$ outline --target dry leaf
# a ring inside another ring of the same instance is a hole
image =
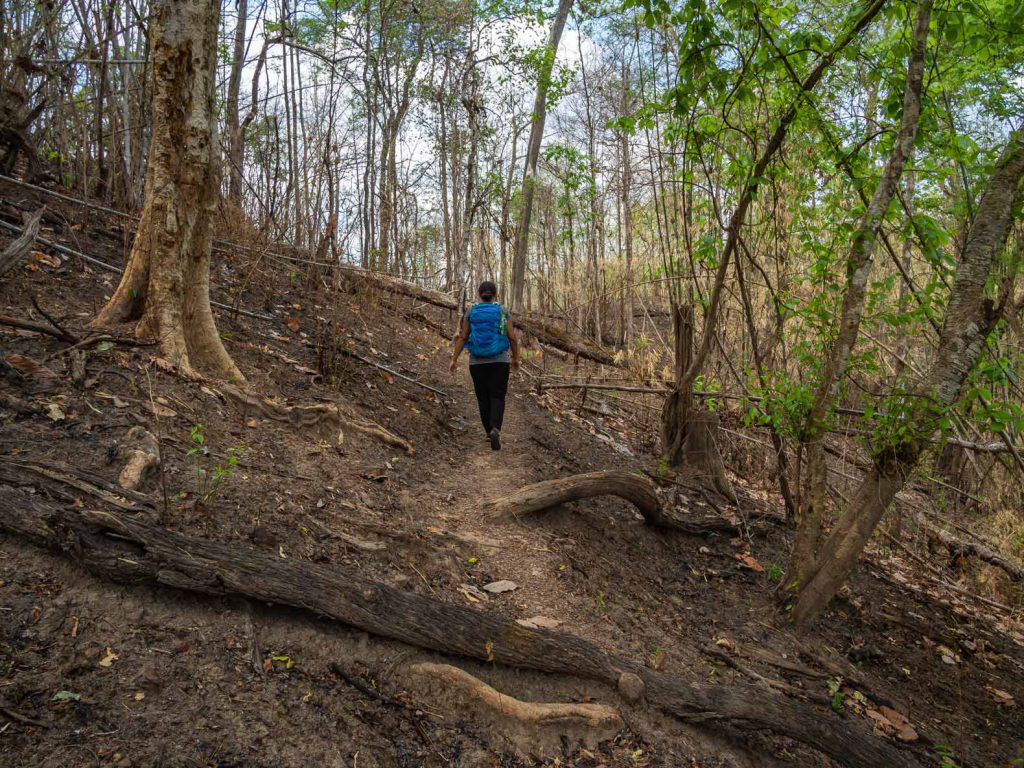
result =
[[[46,405],[46,412],[49,418],[54,421],[61,421],[66,418],[64,413],[57,403],[50,403]]]
[[[997,703],[1001,706],[1009,708],[1015,706],[1015,701],[1012,695],[1002,690],[990,686],[986,686],[986,690],[990,692]]]
[[[893,729],[893,734],[898,739],[902,741],[909,742],[917,740],[918,735],[908,719],[901,713],[891,708],[884,706],[880,706],[878,712],[885,720],[889,722]]]
[[[298,333],[300,328],[299,322],[293,317],[289,317],[285,319],[286,325],[290,328],[293,333]]]
[[[119,658],[118,654],[114,653],[110,647],[106,647],[106,656],[98,662],[99,666],[106,667],[110,667],[113,662]]]
[[[488,600],[488,595],[475,586],[470,584],[462,584],[459,588],[460,593],[464,595],[469,601],[474,603],[485,602]]]
[[[762,564],[754,557],[746,553],[737,553],[735,557],[741,564],[741,566],[749,568],[757,572],[762,572],[765,570]]]
[[[164,418],[172,418],[178,415],[175,411],[167,407],[153,401],[148,401],[146,404],[146,408],[157,417]]]
[[[515,590],[518,586],[517,584],[509,580],[499,580],[483,586],[484,591],[494,594],[498,594]]]
[[[4,356],[4,361],[16,370],[23,375],[36,379],[59,379],[57,373],[43,364],[29,357],[13,353],[9,353]]]
[[[51,255],[38,251],[32,251],[31,256],[34,260],[47,265],[48,266],[56,268],[60,267],[62,263],[60,259]]]

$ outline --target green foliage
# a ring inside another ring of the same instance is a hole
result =
[[[192,446],[185,455],[193,460],[195,483],[194,491],[197,503],[209,508],[213,507],[225,481],[231,478],[238,465],[238,457],[244,450],[242,446],[228,447],[225,463],[219,464],[205,458],[210,456],[206,443],[205,428],[203,424],[194,424],[190,430],[190,439]]]

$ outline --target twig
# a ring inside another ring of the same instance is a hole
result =
[[[396,371],[386,366],[377,363],[366,358],[359,354],[343,348],[339,350],[347,356],[379,369],[418,386],[441,396],[447,399],[450,396],[445,392]]]
[[[11,720],[17,722],[28,725],[45,728],[52,728],[51,724],[25,716],[14,710],[5,706],[0,706],[0,712]]]
[[[345,671],[337,662],[332,662],[328,665],[331,671],[345,682],[359,691],[373,699],[387,705],[403,709],[411,709],[410,705],[397,699],[387,696],[372,688],[362,681],[355,677],[349,675]]]
[[[68,341],[73,344],[76,337],[63,327],[49,314],[39,304],[35,295],[31,296],[31,302],[33,306],[52,326],[63,334],[62,340]]]

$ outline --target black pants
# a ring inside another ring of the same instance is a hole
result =
[[[469,366],[478,403],[481,420],[485,430],[488,434],[492,428],[501,429],[503,421],[510,369],[510,364],[506,362],[484,363]]]

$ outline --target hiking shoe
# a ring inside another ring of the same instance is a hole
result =
[[[489,434],[489,438],[492,450],[499,451],[501,447],[500,440],[500,430],[496,427],[491,430]]]

